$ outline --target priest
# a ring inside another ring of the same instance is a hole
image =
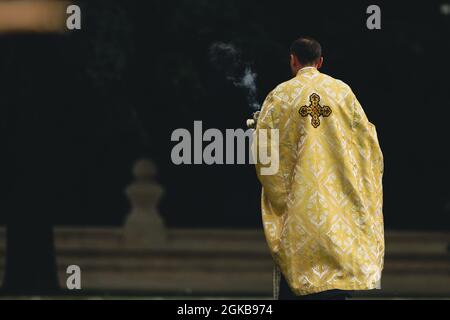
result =
[[[279,156],[271,159],[279,159],[278,171],[265,175],[263,168],[268,166],[267,162],[256,160],[256,166],[258,177],[262,185],[262,219],[267,242],[276,266],[275,279],[275,295],[280,299],[345,299],[354,290],[369,290],[379,288],[384,258],[384,233],[382,209],[382,189],[383,157],[378,140],[375,126],[370,122],[351,88],[345,83],[319,71],[323,63],[321,45],[313,38],[300,38],[292,43],[290,63],[294,78],[279,85],[268,95],[262,107],[255,131],[255,141],[259,148],[268,148],[279,151]],[[278,135],[268,134],[277,129]]]

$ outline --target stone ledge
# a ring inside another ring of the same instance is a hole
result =
[[[82,285],[84,290],[100,292],[142,292],[183,294],[246,295],[257,295],[270,297],[272,290],[272,261],[263,234],[261,230],[168,229],[166,243],[159,248],[145,248],[125,242],[122,228],[92,228],[56,227],[55,232],[55,242],[59,271],[60,283],[64,286],[66,277],[65,270],[69,264],[78,264],[82,270]],[[386,259],[382,285],[384,290],[373,293],[385,296],[450,296],[450,254],[448,250],[450,242],[450,235],[445,233],[429,233],[388,231],[386,235]],[[0,277],[3,272],[4,240],[4,229],[0,227]]]

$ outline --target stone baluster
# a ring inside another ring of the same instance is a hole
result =
[[[127,245],[139,247],[152,248],[157,248],[163,246],[166,240],[166,229],[157,209],[159,201],[163,193],[163,189],[155,179],[157,171],[156,167],[153,162],[147,159],[140,159],[135,164],[133,169],[134,181],[126,188],[125,192],[131,203],[131,211],[126,219],[124,231],[125,240]]]

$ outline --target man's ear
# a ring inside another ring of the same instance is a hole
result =
[[[322,67],[324,59],[322,58],[324,57],[320,57],[319,61],[317,65],[317,69],[320,69]]]
[[[291,66],[295,66],[296,64],[296,57],[292,54],[290,54],[290,64]]]

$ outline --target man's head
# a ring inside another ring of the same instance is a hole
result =
[[[316,67],[318,70],[322,65],[323,61],[321,45],[315,40],[307,37],[303,37],[298,39],[293,42],[290,49],[291,55],[290,60],[290,64],[293,75],[296,75],[298,71],[302,68],[309,66]]]

